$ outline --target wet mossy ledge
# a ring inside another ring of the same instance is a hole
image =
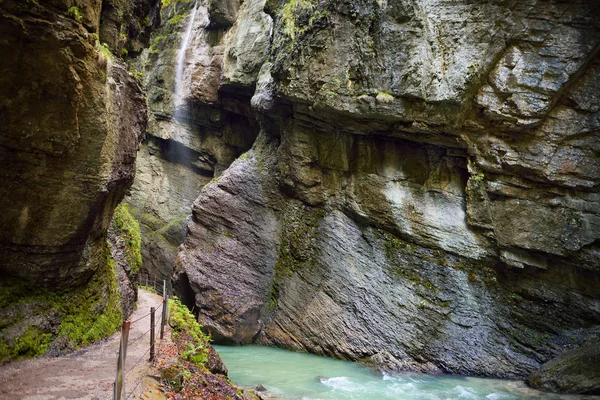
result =
[[[44,288],[32,286],[24,281],[15,279],[3,281],[0,285],[0,346],[0,364],[11,360],[35,357],[48,353],[55,355],[78,348],[107,337],[117,331],[122,321],[122,315],[119,303],[120,298],[117,289],[115,261],[108,255],[106,264],[84,285],[65,292],[55,292]]]
[[[120,237],[125,245],[125,249],[127,261],[127,265],[129,266],[132,273],[137,274],[142,263],[141,248],[141,235],[139,222],[130,214],[129,204],[121,203],[116,207],[112,223],[115,229],[116,236]]]
[[[131,214],[126,204],[120,204],[115,210],[107,245],[98,257],[105,262],[98,262],[100,266],[82,286],[53,290],[16,278],[8,278],[0,282],[0,363],[39,356],[46,354],[57,355],[77,349],[81,347],[106,338],[118,331],[123,320],[132,309],[135,298],[130,292],[136,290],[134,283],[142,261],[141,252],[141,241],[139,224]],[[126,280],[128,288],[123,288]]]

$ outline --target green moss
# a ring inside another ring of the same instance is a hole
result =
[[[173,334],[176,338],[179,335],[189,335],[192,341],[186,343],[186,347],[180,356],[184,359],[198,366],[203,366],[208,359],[208,346],[210,338],[202,332],[202,328],[188,308],[179,301],[177,297],[173,297],[169,302],[169,324],[173,330]]]
[[[37,327],[33,326],[30,326],[25,333],[12,342],[12,346],[0,340],[0,362],[4,362],[10,360],[28,358],[40,356],[46,352],[51,343],[52,335],[51,333],[46,333]]]
[[[32,325],[27,326],[24,333],[12,339],[0,338],[0,362],[14,359],[34,357],[45,353],[52,342],[57,342],[60,349],[68,348],[73,349],[107,337],[117,331],[122,321],[115,271],[115,262],[109,256],[107,262],[93,276],[87,284],[61,293],[31,285],[21,280],[7,280],[3,282],[0,292],[0,308],[5,309],[11,307],[15,313],[12,321],[3,321],[3,330],[10,327],[18,329],[25,323],[21,309],[26,309],[37,315],[45,315],[60,322],[59,326],[44,328]]]
[[[29,358],[38,356],[44,354],[48,348],[50,344],[52,336],[50,333],[45,333],[37,327],[32,326],[16,341],[13,349],[16,359],[23,358]]]
[[[133,66],[129,71],[129,72],[138,82],[143,83],[145,76],[144,72],[136,69]]]
[[[274,309],[277,305],[280,289],[284,281],[294,273],[313,270],[315,253],[314,248],[314,240],[318,232],[319,224],[326,214],[323,209],[306,207],[300,218],[296,221],[284,221],[284,225],[289,226],[284,233],[280,247],[279,256],[274,268],[275,272],[274,281],[271,289],[269,303],[269,308]]]
[[[141,248],[141,236],[139,222],[130,214],[129,205],[122,203],[115,209],[113,220],[113,223],[117,231],[117,235],[125,242],[126,248],[126,255],[129,266],[132,272],[136,275],[142,263]]]
[[[179,2],[184,3],[188,3],[191,1],[189,0],[161,0],[163,10],[171,5]]]
[[[311,29],[318,20],[327,16],[327,11],[317,9],[317,0],[290,0],[281,8],[280,15],[281,22],[283,26],[283,33],[293,41],[301,34]]]
[[[158,51],[162,48],[168,37],[168,35],[166,34],[158,34],[153,36],[152,37],[149,50],[149,52],[154,54],[160,52]]]
[[[473,179],[478,182],[479,182],[483,181],[485,177],[484,173],[477,173],[476,175],[472,176],[472,180]]]
[[[428,263],[435,263],[439,256],[435,256],[430,252],[422,252],[421,249],[415,249],[415,245],[402,241],[393,235],[386,232],[380,231],[383,237],[384,250],[386,257],[389,261],[388,265],[391,272],[395,275],[422,287],[430,291],[437,291],[437,288],[430,282],[422,278],[420,274],[415,270],[413,264],[401,260],[397,255],[403,254],[409,257],[416,257]]]
[[[97,272],[88,286],[83,289],[62,298],[57,306],[61,308],[64,316],[60,327],[59,336],[66,337],[72,346],[76,348],[107,337],[117,331],[122,321],[122,316],[120,308],[117,286],[114,260],[109,257],[109,261],[102,270]]]
[[[101,43],[97,42],[96,47],[100,54],[101,53],[105,58],[110,59],[114,58],[113,57],[113,55],[108,45],[109,44],[104,43],[100,44]]]
[[[392,95],[388,93],[384,92],[379,92],[376,97],[376,100],[381,103],[391,103],[394,101],[395,97]]]
[[[72,7],[70,7],[67,12],[69,16],[78,22],[80,22],[83,20],[83,16],[80,11],[78,7],[74,6]]]
[[[177,25],[178,23],[186,18],[188,14],[187,12],[183,12],[183,13],[178,14],[169,19],[167,22],[170,25]]]

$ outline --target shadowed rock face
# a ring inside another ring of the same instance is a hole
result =
[[[571,393],[600,394],[600,344],[597,337],[584,344],[581,348],[568,350],[556,358],[543,365],[540,369],[529,376],[528,382],[531,386],[542,390],[551,391],[560,391]]]
[[[98,40],[103,5],[101,1],[80,2],[78,7],[71,2],[3,1],[0,7],[1,53],[0,72],[0,173],[3,183],[0,187],[0,271],[3,296],[0,308],[0,360],[12,357],[7,353],[21,338],[36,335],[39,348],[27,349],[30,344],[20,345],[25,354],[12,354],[20,357],[38,355],[50,347],[52,352],[81,344],[84,340],[60,322],[68,319],[73,326],[73,318],[86,318],[91,324],[106,323],[106,329],[89,335],[106,336],[120,324],[121,311],[117,309],[119,296],[107,244],[107,230],[115,208],[133,181],[137,149],[147,122],[145,96],[141,87],[128,71],[125,62],[101,52]],[[124,297],[123,314],[130,312],[133,296]],[[75,304],[75,300],[56,305],[71,296],[80,300],[85,297],[85,304]],[[61,340],[51,343],[60,332]],[[68,335],[72,343],[67,344],[64,335]]]
[[[114,208],[133,179],[138,142],[146,126],[145,100],[140,87],[119,62],[107,59],[96,50],[93,36],[65,12],[57,13],[41,6],[19,2],[4,2],[1,13],[3,31],[1,76],[2,125],[0,129],[0,146],[3,182],[11,182],[0,189],[3,228],[0,234],[0,269],[3,273],[53,288],[79,284],[88,279],[105,259],[105,235]],[[90,12],[99,12],[101,5],[98,1]]]
[[[565,349],[581,345],[600,325],[600,203],[598,165],[599,79],[600,75],[598,7],[585,2],[433,2],[348,0],[342,1],[255,1],[243,2],[232,27],[224,35],[221,85],[190,87],[213,96],[195,97],[198,102],[220,108],[213,98],[255,90],[251,102],[262,130],[252,149],[202,190],[194,205],[186,241],[176,259],[175,284],[216,339],[223,342],[272,344],[343,358],[368,361],[386,368],[523,378]],[[267,52],[257,51],[249,44],[266,42],[263,36],[271,37]]]

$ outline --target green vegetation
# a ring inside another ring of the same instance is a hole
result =
[[[45,333],[40,329],[38,327],[30,326],[25,333],[14,341],[12,348],[4,342],[0,342],[0,362],[1,362],[11,359],[16,359],[36,357],[45,353],[51,343],[52,333]]]
[[[175,25],[187,17],[188,13],[187,12],[183,12],[183,13],[178,14],[169,19],[167,22],[170,25]]]
[[[155,54],[159,52],[160,48],[161,48],[168,37],[166,34],[160,34],[152,36],[152,37],[149,49],[150,53]]]
[[[179,2],[189,3],[191,1],[189,0],[161,0],[162,4],[162,8],[163,10],[168,7],[172,4]]]
[[[79,290],[62,298],[60,304],[64,311],[59,336],[66,337],[74,348],[91,343],[106,337],[115,332],[121,324],[122,319],[117,288],[115,269],[115,261],[109,256],[109,261],[102,271],[95,274],[91,283],[83,290]],[[106,305],[104,311],[99,313],[97,311],[101,305]]]
[[[130,213],[129,204],[121,203],[116,207],[113,219],[113,224],[116,229],[116,233],[125,243],[126,253],[128,264],[133,274],[137,273],[142,263],[141,248],[141,240],[140,227],[138,222]]]
[[[484,173],[478,173],[475,175],[471,177],[476,181],[479,182],[483,181],[485,177]]]
[[[299,35],[311,29],[314,25],[316,21],[326,16],[328,11],[317,9],[317,0],[291,0],[285,4],[281,10],[281,22],[283,25],[283,33],[293,41]]]
[[[208,359],[208,346],[210,338],[201,331],[201,326],[196,320],[187,307],[180,302],[176,296],[169,301],[169,324],[173,330],[173,338],[184,336],[190,338],[185,344],[185,349],[180,356],[185,360],[190,362],[197,366],[202,367]]]
[[[44,354],[53,342],[60,349],[74,349],[109,336],[118,329],[122,321],[115,271],[115,262],[109,256],[104,266],[100,268],[86,284],[65,292],[57,292],[31,285],[24,281],[15,279],[7,280],[0,284],[0,308],[7,311],[7,317],[0,320],[0,329],[4,332],[23,332],[14,334],[10,337],[4,335],[0,340],[0,362],[16,359],[29,358]],[[49,322],[38,326],[28,318],[32,313],[36,315],[46,315]]]
[[[80,22],[83,20],[83,16],[80,11],[78,7],[74,6],[72,7],[70,7],[67,12],[69,16],[78,22]]]
[[[104,43],[100,44],[98,41],[96,44],[97,49],[104,57],[108,59],[112,59],[113,57],[113,55],[108,45],[109,44]]]
[[[145,76],[144,72],[136,69],[136,68],[132,66],[129,71],[129,72],[138,82],[143,83]]]

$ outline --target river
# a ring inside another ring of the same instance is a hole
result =
[[[599,399],[597,396],[561,396],[542,393],[529,388],[522,382],[493,379],[453,376],[433,376],[413,374],[390,375],[376,373],[371,369],[356,363],[338,360],[274,348],[255,346],[232,347],[228,346],[214,346],[221,356],[229,371],[229,377],[235,384],[246,387],[254,387],[260,384],[275,395],[283,399],[322,400],[334,399],[379,400],[393,399],[412,400],[483,399],[487,400],[580,399]]]

